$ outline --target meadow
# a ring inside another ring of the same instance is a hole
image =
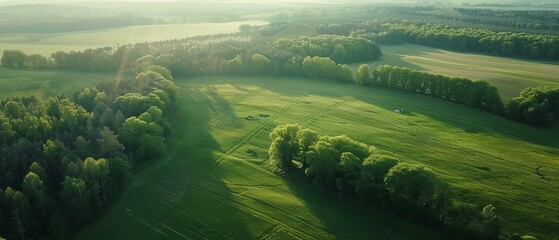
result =
[[[34,95],[40,99],[45,100],[51,97],[65,94],[70,96],[75,92],[87,87],[93,87],[100,83],[114,80],[117,74],[112,72],[108,73],[95,73],[49,70],[32,70],[34,71],[16,69],[0,67],[0,99],[4,99],[9,97]]]
[[[418,45],[404,44],[405,45],[387,46],[382,47],[383,55],[382,59],[368,64],[374,69],[383,64],[405,67],[426,72],[448,76],[452,76],[469,78],[473,80],[483,80],[498,88],[501,96],[506,103],[512,98],[518,96],[522,89],[529,87],[546,86],[559,86],[559,78],[556,76],[559,71],[559,64],[554,63],[530,61],[468,53],[464,53],[442,50]],[[351,66],[356,70],[359,64],[352,64]]]
[[[367,206],[352,198],[337,198],[335,193],[318,189],[303,178],[284,178],[269,171],[267,152],[270,142],[268,135],[279,124],[296,123],[328,135],[346,135],[377,147],[403,161],[427,165],[452,187],[457,200],[482,206],[489,204],[495,205],[506,231],[533,235],[543,240],[559,238],[559,198],[557,194],[559,170],[559,128],[544,130],[526,126],[471,108],[416,94],[391,90],[375,89],[328,81],[298,78],[250,77],[223,77],[215,76],[175,80],[182,92],[173,132],[169,139],[167,156],[137,172],[120,197],[78,236],[82,239],[282,239],[445,239],[432,231],[395,217],[389,213]],[[393,113],[394,108],[405,108],[405,114]]]
[[[67,32],[59,33],[18,33],[0,34],[0,53],[4,50],[21,50],[28,54],[38,53],[47,56],[57,51],[81,51],[90,48],[96,48],[146,42],[152,42],[173,39],[179,39],[197,36],[239,32],[239,26],[244,24],[255,25],[263,25],[268,23],[259,21],[241,21],[239,22],[211,23],[175,24],[134,26],[86,31]]]

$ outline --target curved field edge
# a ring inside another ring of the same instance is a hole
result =
[[[475,203],[481,206],[490,203],[496,206],[507,231],[531,234],[541,239],[556,239],[559,233],[555,228],[559,222],[559,197],[555,194],[559,186],[555,176],[559,176],[559,153],[558,128],[548,131],[525,126],[470,108],[419,95],[389,90],[374,89],[339,83],[297,78],[249,77],[199,77],[175,81],[182,88],[181,105],[167,156],[136,175],[122,196],[116,200],[110,209],[79,235],[83,238],[131,239],[140,237],[144,239],[233,239],[258,238],[286,239],[329,238],[418,239],[440,238],[424,228],[399,219],[350,199],[339,199],[333,194],[317,190],[306,181],[284,179],[266,170],[268,134],[276,125],[301,122],[305,126],[330,135],[345,134],[368,144],[375,145],[407,162],[419,162],[428,166],[452,186],[461,201]],[[395,114],[392,109],[400,107],[406,109],[406,114]],[[534,172],[538,166],[548,179],[541,178]]]
[[[416,70],[447,76],[463,77],[475,80],[481,80],[489,82],[491,85],[497,87],[504,102],[508,102],[510,99],[518,96],[522,90],[528,87],[549,86],[559,86],[559,78],[557,74],[559,71],[559,64],[552,62],[541,62],[491,56],[479,54],[450,51],[417,45],[407,44],[402,45],[390,46],[382,46],[383,56],[381,60],[367,63],[374,69],[383,64],[395,66],[405,67]],[[355,70],[360,64],[350,64]]]

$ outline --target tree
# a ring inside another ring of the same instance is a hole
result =
[[[418,216],[422,214],[430,213],[433,208],[437,206],[437,201],[441,194],[441,184],[434,172],[425,166],[401,163],[391,168],[384,180],[386,187],[390,193],[393,199],[393,203],[397,209]]]
[[[4,50],[3,53],[2,58],[0,61],[0,63],[4,66],[8,67],[21,68],[25,67],[25,62],[27,58],[26,54],[19,50]]]
[[[147,67],[141,72],[147,72],[152,71],[158,73],[163,77],[169,80],[173,80],[173,77],[170,71],[166,68],[161,66],[155,65],[151,65]]]
[[[346,152],[350,152],[360,159],[362,160],[369,156],[375,148],[371,148],[364,143],[352,139],[345,135],[341,135],[343,136],[328,137],[328,141],[337,151],[341,153]]]
[[[22,185],[24,193],[28,196],[32,206],[36,207],[40,214],[43,224],[46,224],[50,217],[50,211],[49,206],[52,201],[46,192],[46,188],[41,179],[38,175],[30,171],[24,178]]]
[[[127,147],[131,147],[135,150],[139,143],[139,139],[145,134],[156,136],[163,136],[163,130],[158,124],[154,123],[149,123],[138,118],[134,117],[129,117],[123,124],[119,131],[120,134],[119,137],[125,145]]]
[[[281,125],[275,128],[270,134],[270,139],[273,141],[269,149],[270,159],[275,162],[277,167],[285,171],[289,171],[293,167],[292,162],[293,158],[298,155],[299,149],[297,135],[300,129],[298,125],[292,124],[294,125]]]
[[[118,140],[118,135],[117,135],[107,127],[103,127],[103,128],[100,132],[100,136],[97,140],[98,146],[99,144],[100,153],[102,157],[111,157],[118,153],[122,152],[125,150],[124,145],[121,144]]]
[[[271,62],[266,56],[256,53],[252,55],[252,68],[255,73],[259,74],[263,74],[267,73],[270,69],[271,65]]]
[[[340,161],[336,164],[337,171],[341,174],[336,180],[337,189],[341,192],[350,190],[354,192],[357,180],[360,176],[362,160],[350,152],[341,153]],[[349,187],[349,189],[345,188]]]
[[[228,71],[231,73],[235,74],[239,74],[244,73],[244,65],[240,55],[236,55],[236,57],[230,60],[228,60],[227,65]]]
[[[68,219],[72,219],[70,223],[74,226],[78,226],[85,221],[91,212],[91,207],[89,199],[90,194],[86,187],[85,181],[81,179],[72,177],[66,176],[62,184],[61,200],[64,204],[67,207],[65,208]]]
[[[297,132],[296,138],[298,139],[299,151],[301,158],[302,166],[302,170],[304,173],[308,166],[308,162],[306,158],[307,154],[316,143],[319,139],[321,135],[317,132],[309,129],[302,129]]]
[[[323,141],[318,141],[315,146],[313,151],[307,153],[307,158],[310,166],[306,169],[305,173],[308,177],[312,178],[314,184],[319,186],[326,185],[333,185],[336,177],[336,165],[339,161],[340,154],[330,143]]]
[[[83,172],[83,176],[86,183],[89,187],[89,189],[93,189],[93,186],[98,186],[100,196],[95,194],[94,191],[92,198],[93,202],[98,208],[107,202],[108,198],[110,175],[110,167],[107,159],[101,158],[97,160],[93,158],[89,157],[84,161]],[[101,197],[101,199],[98,198]]]
[[[357,184],[356,188],[356,192],[361,199],[368,200],[373,199],[379,201],[385,201],[388,195],[388,191],[384,183],[384,180],[389,170],[398,164],[398,160],[396,158],[384,155],[378,154],[372,154],[362,162],[361,171],[361,177]]]
[[[355,82],[361,85],[365,85],[370,83],[372,77],[369,65],[367,64],[361,64],[358,69],[357,74],[355,78]]]

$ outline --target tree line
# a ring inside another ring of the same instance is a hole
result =
[[[497,88],[490,86],[486,81],[475,81],[465,78],[443,76],[412,70],[405,68],[386,65],[382,65],[371,71],[369,65],[363,64],[359,66],[355,76],[355,82],[361,85],[396,89],[424,94],[480,109],[506,118],[533,126],[544,127],[551,127],[556,123],[559,118],[559,87],[550,87],[528,88],[522,91],[519,97],[513,98],[508,104],[504,105],[499,95]]]
[[[368,22],[363,24],[363,30],[373,34],[356,34],[357,37],[372,38],[380,44],[398,44],[402,42],[417,44],[445,49],[472,52],[479,52],[493,55],[509,57],[559,61],[559,36],[551,35],[536,34],[512,32],[499,32],[486,29],[476,28],[461,28],[451,27],[445,24],[419,24],[407,22],[393,23]]]
[[[17,68],[40,69],[51,68],[54,66],[52,60],[39,54],[35,54],[27,55],[23,51],[17,50],[4,50],[2,57],[0,60],[0,64],[6,67]]]
[[[549,99],[545,105],[542,100],[537,108],[531,104],[524,103],[522,109],[509,104],[505,108],[496,89],[483,81],[472,81],[468,79],[435,75],[397,67],[384,66],[374,70],[366,69],[357,69],[355,76],[351,67],[336,62],[329,57],[313,56],[305,56],[300,54],[310,54],[304,49],[320,44],[324,47],[312,47],[314,54],[327,55],[338,45],[336,41],[357,43],[362,42],[368,43],[355,49],[378,49],[376,44],[366,45],[384,39],[405,39],[402,32],[386,32],[378,34],[367,33],[364,29],[352,33],[350,37],[334,36],[330,37],[320,36],[313,38],[308,37],[270,41],[263,39],[252,39],[248,41],[238,41],[212,42],[210,37],[134,44],[111,48],[91,49],[81,52],[58,52],[52,55],[53,66],[57,68],[78,70],[103,71],[117,68],[122,62],[125,69],[139,66],[160,65],[172,71],[174,75],[181,76],[216,74],[250,75],[303,76],[314,78],[334,79],[346,82],[354,81],[359,84],[398,89],[421,93],[474,107],[521,122],[537,126],[553,125],[553,114],[549,114],[554,105],[553,99]],[[9,54],[4,54],[1,62],[12,62]],[[295,42],[297,47],[292,48],[285,44],[290,41]],[[139,63],[125,59],[138,59]],[[7,66],[20,66],[20,64],[9,64]],[[414,25],[401,23],[397,26]],[[545,118],[533,117],[539,114]],[[10,53],[15,52],[8,50],[4,52]],[[373,24],[368,27],[380,26]],[[220,39],[224,36],[214,36]],[[363,41],[366,37],[371,40]],[[381,55],[374,55],[375,59]],[[533,119],[545,119],[541,121]]]
[[[418,93],[424,94],[480,109],[499,115],[503,113],[504,106],[502,101],[496,88],[483,81],[475,81],[465,78],[443,76],[407,69],[409,68],[394,67],[387,65],[382,65],[371,72],[369,65],[363,64],[358,68],[355,80],[358,84],[378,87],[398,89]]]
[[[495,207],[490,204],[482,208],[464,203],[459,204],[453,201],[454,196],[446,183],[439,179],[434,171],[424,165],[405,163],[391,156],[383,154],[377,148],[355,140],[344,135],[334,137],[323,135],[315,131],[294,124],[277,126],[270,134],[271,143],[269,149],[270,161],[277,171],[289,174],[303,174],[317,186],[338,191],[339,196],[357,197],[361,200],[384,209],[391,210],[400,215],[429,226],[443,228],[447,234],[467,239],[500,239],[502,227]],[[520,236],[516,234],[511,236],[506,236],[505,239],[515,239]]]
[[[533,29],[550,30],[555,31],[559,30],[559,12],[550,10],[500,10],[477,8],[457,8],[453,10],[462,15],[454,18],[455,19],[466,22],[479,23],[523,29]],[[450,16],[447,18],[453,18]]]
[[[13,97],[0,102],[0,186],[0,235],[12,239],[68,239],[93,216],[106,207],[109,199],[116,196],[130,176],[135,163],[157,159],[165,153],[165,137],[171,130],[168,120],[176,104],[177,88],[172,81],[171,73],[164,67],[150,65],[139,69],[136,77],[110,83],[103,83],[94,88],[86,88],[70,96],[51,97],[46,101],[40,101],[35,97]]]
[[[346,63],[368,61],[379,59],[382,55],[382,53],[378,45],[373,41],[364,38],[335,35],[319,35],[317,36],[304,36],[297,38],[281,38],[270,43],[271,47],[284,50],[300,56],[309,56],[328,57],[334,61],[340,63]]]

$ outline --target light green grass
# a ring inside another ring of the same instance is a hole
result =
[[[183,24],[149,25],[124,27],[85,31],[58,33],[50,33],[0,34],[0,57],[2,51],[7,49],[12,50],[21,50],[29,54],[37,53],[48,56],[52,53],[58,51],[80,51],[89,48],[97,48],[101,47],[122,45],[132,43],[150,42],[185,38],[203,35],[207,35],[238,32],[239,26],[243,24],[258,25],[263,25],[267,23],[259,21],[243,21],[241,22],[213,23]]]
[[[374,70],[380,65],[385,64],[406,67],[412,69],[448,76],[465,77],[474,80],[483,80],[498,88],[502,98],[506,102],[515,97],[525,88],[539,86],[559,86],[559,64],[548,63],[489,56],[477,54],[463,53],[448,51],[416,45],[405,44],[396,46],[384,46],[382,49],[384,55],[380,61],[369,63]],[[357,68],[359,64],[353,64],[352,67]]]
[[[557,129],[550,131],[525,126],[467,107],[424,96],[397,91],[366,88],[353,85],[296,78],[248,77],[199,77],[176,80],[182,91],[178,119],[173,125],[175,130],[169,140],[168,155],[137,174],[121,196],[117,198],[110,208],[79,235],[81,239],[332,239],[442,239],[435,233],[349,199],[339,199],[331,192],[320,190],[301,179],[287,180],[266,170],[269,132],[278,124],[297,123],[325,134],[334,135],[344,134],[381,148],[384,152],[398,157],[404,162],[419,162],[432,168],[441,178],[450,183],[460,201],[496,205],[506,230],[534,235],[543,240],[557,239],[559,232],[555,227],[559,224],[559,137]],[[535,174],[535,168],[539,165],[550,180],[543,180]],[[399,107],[406,109],[406,114],[393,113],[393,109]],[[245,152],[250,148],[259,155],[254,158]],[[246,116],[254,116],[254,121],[245,120]],[[489,167],[487,172],[477,167]],[[475,134],[464,132],[473,129]],[[271,117],[259,117],[264,113]]]
[[[93,87],[102,82],[113,81],[117,73],[88,73],[67,71],[47,70],[19,70],[0,67],[0,100],[8,97],[19,96],[27,96],[34,95],[40,99],[46,100],[48,97],[57,96],[63,94],[70,95],[77,91],[87,87]]]

